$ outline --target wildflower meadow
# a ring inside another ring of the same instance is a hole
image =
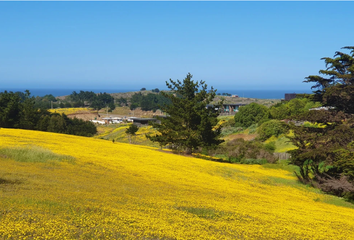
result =
[[[298,184],[293,174],[289,171],[268,168],[258,165],[247,165],[220,163],[192,157],[176,155],[156,148],[115,142],[99,139],[46,132],[0,128],[0,168],[0,239],[354,239],[354,211],[353,206],[335,197],[323,194],[317,190]],[[28,153],[28,158],[19,156]]]

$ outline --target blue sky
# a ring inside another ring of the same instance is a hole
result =
[[[140,89],[141,87],[166,89],[165,83],[169,78],[182,80],[188,72],[192,73],[195,80],[204,80],[208,85],[220,89],[310,89],[310,85],[302,82],[306,76],[316,74],[325,67],[321,57],[332,57],[342,46],[354,46],[353,16],[354,2],[0,2],[0,78],[1,88],[15,88],[20,86],[25,88]]]

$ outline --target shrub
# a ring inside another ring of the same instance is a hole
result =
[[[234,121],[235,119],[235,126],[238,127],[242,127],[247,128],[251,126],[253,124],[261,123],[268,120],[269,112],[267,107],[256,103],[251,103],[251,104],[244,106],[240,107],[239,112],[235,114]]]
[[[274,152],[276,148],[275,143],[276,142],[270,142],[268,143],[267,143],[264,145],[265,149],[271,152]]]
[[[245,159],[255,159],[257,160],[264,159],[269,163],[273,163],[277,160],[276,159],[273,154],[274,150],[274,148],[266,147],[265,145],[258,141],[246,141],[243,139],[236,139],[227,143],[225,151],[228,153],[228,157],[230,162],[250,163],[252,161]]]
[[[249,134],[255,133],[257,130],[258,124],[253,124],[247,129],[249,130]]]
[[[264,123],[259,127],[257,131],[259,135],[259,139],[263,141],[271,137],[272,136],[276,136],[276,137],[287,132],[288,130],[287,125],[286,127],[285,123],[281,122],[278,120],[271,120]]]

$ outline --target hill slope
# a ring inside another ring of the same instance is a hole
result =
[[[0,147],[35,145],[61,155],[71,155],[71,161],[59,160],[20,162],[5,154],[0,154],[0,239],[39,238],[61,239],[65,238],[84,239],[112,238],[125,239],[354,239],[354,209],[337,206],[325,203],[331,196],[324,195],[296,184],[295,179],[288,171],[267,169],[260,166],[234,165],[213,162],[161,152],[153,148],[118,143],[97,139],[34,131],[6,129],[0,129]],[[33,151],[40,151],[37,146]]]

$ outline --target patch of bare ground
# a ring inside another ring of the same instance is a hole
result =
[[[160,116],[164,114],[159,110],[155,112],[151,111],[144,111],[139,108],[135,109],[136,110],[131,110],[127,107],[118,107],[112,112],[107,113],[105,109],[101,109],[97,115],[97,111],[81,111],[71,114],[66,115],[70,118],[76,118],[86,120],[86,121],[91,120],[102,120],[102,118],[109,117],[142,117],[149,118],[155,116]]]
[[[81,119],[86,121],[95,119],[100,120],[102,116],[96,113],[88,111],[79,111],[81,112],[77,112],[73,114],[68,114],[67,116],[70,118],[76,118]]]

